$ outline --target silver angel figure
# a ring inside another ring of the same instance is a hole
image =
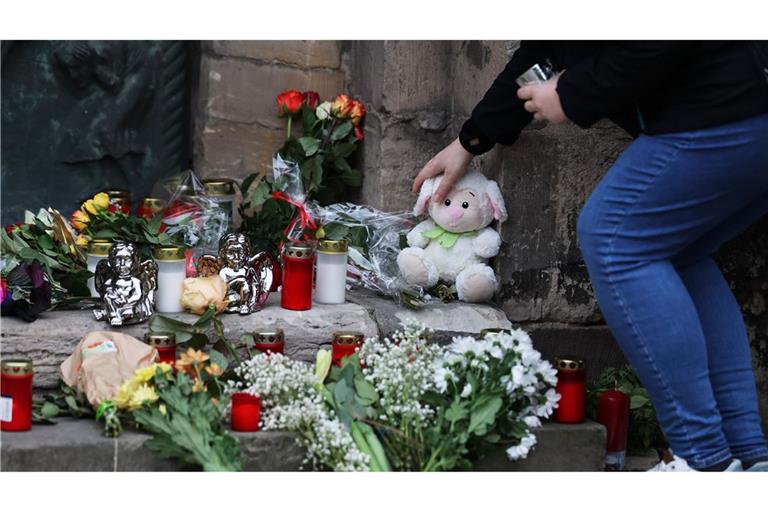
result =
[[[211,255],[205,255],[200,258],[198,264],[198,271],[202,278],[217,274],[227,283],[227,292],[226,299],[228,303],[226,312],[231,313],[248,314],[258,310],[268,298],[274,277],[277,263],[269,253],[263,252],[251,257],[251,247],[246,235],[239,233],[230,233],[223,236],[219,242],[218,257]]]
[[[110,249],[108,258],[99,262],[95,270],[94,285],[103,302],[103,308],[94,310],[94,314],[97,320],[106,320],[111,326],[118,326],[129,323],[136,323],[144,321],[154,313],[154,293],[157,288],[157,265],[152,259],[140,262],[140,256],[137,248],[134,244],[126,242],[116,242]]]

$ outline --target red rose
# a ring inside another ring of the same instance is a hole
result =
[[[15,230],[23,225],[23,223],[17,223],[5,226],[4,227],[5,231],[9,234],[11,233]]]
[[[355,138],[359,141],[363,141],[364,139],[364,134],[362,130],[361,130],[359,126],[355,126],[354,129],[354,134]]]
[[[363,103],[356,100],[352,100],[352,106],[350,110],[350,117],[351,121],[354,126],[358,126],[366,114],[366,111]]]
[[[318,93],[314,91],[308,91],[303,93],[303,99],[306,104],[309,108],[314,110],[320,101],[320,97]]]
[[[286,90],[278,95],[276,98],[280,117],[287,115],[291,116],[297,113],[300,109],[304,101],[304,97],[301,92],[294,90]]]

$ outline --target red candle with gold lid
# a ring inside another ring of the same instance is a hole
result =
[[[556,358],[557,380],[556,391],[561,397],[553,417],[554,421],[561,423],[579,423],[584,421],[585,413],[586,373],[584,361],[576,358]]]
[[[175,364],[177,353],[177,347],[175,334],[171,332],[149,332],[144,335],[144,341],[148,344],[156,349],[158,353],[158,362],[171,364],[172,366]]]
[[[337,366],[341,366],[342,360],[344,358],[355,354],[356,350],[364,344],[364,333],[353,331],[338,331],[333,334],[331,356],[332,354],[332,363]]]
[[[606,427],[607,435],[605,469],[611,471],[623,470],[625,465],[629,426],[630,404],[630,399],[628,395],[615,389],[606,391],[599,396],[598,401],[597,420]]]
[[[266,353],[277,353],[284,354],[285,341],[283,329],[274,329],[272,330],[262,330],[253,333],[254,342],[254,346],[258,351]]]
[[[142,200],[137,210],[137,216],[138,216],[147,220],[151,220],[157,214],[163,211],[166,206],[166,201],[162,199],[158,198],[147,197]]]
[[[284,309],[301,311],[311,309],[312,305],[313,272],[314,262],[314,251],[312,247],[303,243],[287,243],[284,248],[282,256],[282,283],[281,304]]]
[[[129,213],[131,208],[130,197],[128,191],[120,189],[113,189],[104,191],[109,197],[109,206],[110,211],[115,210],[119,211],[125,214]]]
[[[24,359],[3,360],[0,364],[0,430],[7,431],[25,431],[31,429],[32,419],[32,395],[33,365],[31,360]]]

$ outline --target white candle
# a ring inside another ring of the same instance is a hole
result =
[[[319,240],[317,249],[316,266],[315,301],[322,304],[343,304],[346,298],[347,253],[348,243],[344,240]]]
[[[106,240],[94,240],[89,243],[87,253],[87,268],[91,273],[95,273],[96,267],[100,261],[107,258],[109,251],[113,244]],[[93,276],[87,279],[87,285],[90,292],[91,296],[96,298],[100,297],[95,288],[95,281]]]
[[[183,311],[181,303],[183,281],[186,279],[186,261],[184,248],[170,247],[158,247],[153,252],[155,261],[158,266],[158,286],[155,297],[155,308],[157,312],[164,313],[177,313]]]

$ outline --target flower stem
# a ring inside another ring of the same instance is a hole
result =
[[[293,116],[291,115],[288,116],[287,131],[287,140],[291,140],[292,122]]]

